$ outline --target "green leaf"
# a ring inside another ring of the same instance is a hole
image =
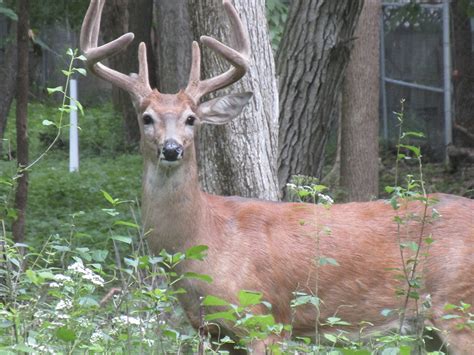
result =
[[[444,310],[449,311],[447,310],[452,310],[457,308],[457,306],[453,304],[447,304],[444,306]]]
[[[203,260],[206,256],[205,252],[208,250],[208,246],[204,245],[197,245],[187,249],[185,253],[186,259],[195,260]]]
[[[66,327],[61,327],[56,330],[56,336],[61,340],[68,342],[72,342],[76,340],[76,336],[74,331]]]
[[[87,71],[83,68],[74,68],[73,70],[84,76],[87,76]]]
[[[67,77],[71,76],[73,73],[72,71],[62,70],[60,71]]]
[[[22,352],[29,353],[35,353],[36,351],[36,350],[24,344],[18,344],[13,347],[15,351],[15,354],[18,354]]]
[[[38,276],[43,279],[47,280],[51,280],[54,279],[54,274],[52,272],[48,271],[41,271],[43,272],[38,272]]]
[[[403,249],[405,248],[409,248],[411,250],[415,252],[417,252],[419,248],[419,246],[416,242],[410,241],[408,242],[406,242],[400,243],[400,247]]]
[[[27,269],[25,272],[25,274],[30,282],[36,285],[40,285],[41,283],[41,279],[40,279],[35,271],[30,269]]]
[[[77,100],[73,99],[72,100],[77,108],[81,113],[82,116],[84,116],[84,112],[82,104]]]
[[[200,280],[210,283],[212,283],[213,280],[209,275],[196,273],[192,272],[186,272],[184,275],[185,278],[197,279]]]
[[[104,190],[101,190],[101,193],[102,191],[104,197],[108,202],[114,206],[116,205],[117,201],[116,199],[112,198],[112,197],[109,193]]]
[[[163,335],[166,337],[171,339],[175,341],[179,338],[179,332],[175,331],[177,330],[169,329],[170,328],[163,330]]]
[[[108,251],[106,250],[93,250],[91,253],[92,259],[97,262],[103,262],[105,261],[108,254]]]
[[[47,88],[47,90],[48,94],[52,94],[58,92],[64,93],[63,86],[57,86],[59,87],[51,88]]]
[[[335,343],[337,342],[337,337],[331,334],[324,334],[324,337],[329,341],[334,344]]]
[[[127,236],[112,236],[111,239],[128,244],[131,244],[132,242],[132,238]]]
[[[207,295],[202,302],[202,305],[207,306],[227,306],[230,304],[225,300],[216,296],[211,295]]]
[[[100,306],[98,302],[94,299],[92,297],[86,296],[87,297],[83,297],[79,298],[79,304],[84,307],[98,307]]]
[[[400,147],[403,148],[404,148],[414,153],[417,158],[421,156],[421,151],[419,147],[408,145],[400,144]]]
[[[445,320],[456,319],[462,318],[461,317],[460,315],[448,314],[447,315],[443,315],[441,318]]]
[[[401,137],[401,139],[402,139],[406,137],[411,137],[424,138],[425,136],[422,132],[418,132],[410,131],[408,132],[404,132]]]
[[[339,265],[335,259],[326,257],[320,257],[319,260],[319,265],[324,266],[324,265],[328,265],[339,266]]]
[[[217,319],[221,319],[233,321],[235,322],[236,321],[236,317],[233,310],[228,310],[230,311],[218,312],[214,313],[205,315],[205,320],[210,321],[216,320]]]
[[[139,229],[139,225],[131,222],[123,221],[119,220],[121,221],[118,221],[114,222],[114,225],[121,225],[133,228]]]
[[[241,290],[238,295],[239,301],[240,306],[245,307],[256,305],[260,303],[261,303],[261,299],[263,295],[262,293],[253,291],[249,291]]]
[[[0,3],[0,14],[1,14],[9,18],[14,21],[18,21],[18,17],[16,13],[12,10],[11,9],[6,7],[5,5]]]
[[[43,120],[42,123],[42,125],[47,126],[56,125],[54,122],[47,120]]]
[[[400,350],[399,355],[410,355],[411,353],[411,349],[410,347],[405,345],[406,346],[400,346]]]
[[[391,315],[394,311],[393,309],[384,309],[381,311],[381,315],[385,317],[387,317]]]

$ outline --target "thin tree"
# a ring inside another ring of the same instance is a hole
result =
[[[165,93],[175,93],[186,86],[187,84],[191,62],[191,55],[192,31],[190,17],[188,9],[188,0],[176,0],[172,1],[155,1],[154,11],[153,44],[153,48],[156,59],[156,81],[160,92]]]
[[[7,36],[4,52],[4,65],[0,69],[0,77],[3,78],[0,82],[0,92],[2,93],[0,96],[0,157],[3,155],[3,141],[6,129],[8,115],[13,100],[15,96],[16,90],[17,64],[17,49],[16,45],[17,41],[17,21],[12,14],[13,18],[7,19],[7,26],[8,38]]]
[[[354,47],[352,51],[343,86],[341,126],[341,160],[340,182],[341,186],[346,193],[346,200],[351,201],[368,201],[378,195],[378,165],[379,95],[379,43],[380,13],[381,5],[380,0],[365,0],[355,33]]]
[[[278,175],[280,191],[284,194],[286,185],[292,175],[301,174],[321,178],[326,143],[337,111],[337,98],[340,92],[353,41],[353,35],[363,3],[363,0],[293,0],[290,5],[288,17],[277,57],[277,72],[280,79],[280,117]]]
[[[250,70],[239,83],[221,92],[239,92],[252,91],[254,96],[250,103],[238,120],[223,126],[203,127],[200,133],[199,155],[201,181],[204,189],[209,192],[224,195],[239,195],[247,197],[256,197],[274,200],[278,199],[278,193],[276,173],[278,122],[278,98],[274,62],[267,29],[264,0],[234,0],[233,2],[250,34],[251,44]],[[192,14],[195,37],[206,34],[222,40],[233,45],[233,39],[228,38],[229,31],[221,0],[192,0],[190,14]],[[204,47],[202,63],[203,68],[202,77],[210,77],[228,70],[228,65]]]
[[[468,13],[474,9],[473,1],[465,0],[454,0],[451,4],[453,19],[453,39],[454,44],[453,48],[454,88],[455,109],[454,142],[456,146],[474,148],[474,63],[473,65],[474,56],[472,52],[472,42],[471,19]]]
[[[22,242],[25,237],[25,222],[28,192],[28,172],[24,169],[28,163],[28,136],[27,129],[28,107],[29,79],[28,71],[29,45],[29,0],[19,0],[18,5],[18,31],[17,29],[18,68],[16,104],[17,153],[17,162],[19,174],[18,174],[14,205],[17,212],[17,217],[12,225],[13,239],[17,242]]]
[[[155,86],[155,80],[153,75],[155,64],[154,55],[152,50],[151,31],[153,16],[153,0],[140,0],[136,1],[122,0],[111,0],[106,3],[104,10],[105,14],[103,21],[104,21],[104,38],[106,42],[116,38],[126,32],[133,32],[135,35],[135,39],[121,55],[109,59],[112,67],[121,72],[129,72],[138,70],[138,65],[137,52],[139,43],[143,41],[147,46],[148,50],[148,62],[150,70],[150,83]],[[140,137],[136,115],[134,108],[128,94],[117,88],[112,88],[112,99],[115,110],[123,115],[124,131],[124,138],[126,146],[132,146],[137,145]]]

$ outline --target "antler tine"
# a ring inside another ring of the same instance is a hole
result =
[[[129,92],[134,100],[140,101],[149,94],[152,90],[149,84],[148,75],[148,68],[146,56],[146,48],[144,43],[140,43],[138,52],[139,70],[139,74],[126,75],[110,68],[99,62],[102,60],[115,55],[124,49],[134,40],[134,33],[127,33],[112,41],[101,46],[98,46],[98,41],[102,11],[106,0],[92,0],[85,16],[81,30],[80,41],[81,49],[87,59],[87,66],[89,70],[99,77]]]
[[[230,21],[232,30],[235,34],[237,48],[234,49],[211,37],[205,36],[201,36],[201,42],[216,53],[228,61],[233,67],[218,76],[201,81],[200,78],[200,50],[197,43],[193,41],[192,61],[192,65],[188,85],[185,92],[197,102],[204,95],[228,86],[234,83],[244,76],[248,69],[250,52],[250,43],[248,33],[238,15],[236,10],[229,0],[223,0],[223,4]]]

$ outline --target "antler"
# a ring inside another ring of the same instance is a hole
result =
[[[228,61],[233,67],[218,76],[201,81],[200,76],[201,53],[198,43],[194,41],[192,47],[192,63],[189,80],[185,92],[197,102],[204,95],[230,85],[242,78],[248,70],[250,50],[249,36],[238,15],[236,10],[229,0],[223,0],[223,4],[230,21],[232,30],[235,34],[237,48],[235,49],[229,47],[211,37],[205,36],[200,37],[201,42]]]
[[[146,47],[144,43],[140,43],[138,51],[139,71],[138,75],[134,73],[127,75],[114,70],[100,63],[101,60],[115,55],[119,52],[124,49],[134,40],[134,33],[127,33],[112,41],[101,46],[98,46],[98,38],[100,29],[101,15],[106,0],[91,0],[90,4],[84,19],[81,30],[80,39],[80,46],[82,51],[87,59],[87,66],[89,70],[99,77],[125,90],[130,93],[135,101],[139,102],[145,97],[152,92],[149,82],[148,75],[148,69]]]

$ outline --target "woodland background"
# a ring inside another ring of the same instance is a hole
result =
[[[235,4],[249,30],[252,40],[251,72],[243,80],[225,91],[254,91],[254,98],[239,120],[223,127],[204,127],[199,134],[199,155],[201,182],[204,189],[212,193],[272,199],[288,198],[285,185],[296,175],[311,177],[328,184],[338,201],[369,200],[383,195],[383,185],[378,181],[391,173],[385,162],[394,151],[396,121],[390,111],[392,132],[388,142],[380,139],[380,23],[384,22],[387,64],[399,71],[399,75],[431,83],[439,82],[442,60],[436,46],[440,41],[440,12],[423,12],[422,3],[407,3],[389,12],[377,0],[332,2],[328,1],[236,0]],[[66,49],[78,47],[78,35],[83,15],[88,5],[87,0],[29,2],[27,23],[21,22],[23,1],[4,0],[1,4],[0,27],[1,39],[0,126],[2,175],[8,176],[16,161],[24,166],[53,140],[56,134],[54,127],[42,126],[44,118],[54,121],[54,108],[58,103],[58,95],[48,95],[46,88],[61,85]],[[110,61],[110,66],[127,73],[137,69],[136,51],[139,42],[144,41],[149,49],[150,80],[161,92],[176,92],[186,84],[189,68],[191,41],[204,33],[233,43],[218,0],[166,1],[139,0],[108,0],[102,22],[102,39],[107,42],[127,31],[135,32],[136,39],[128,49]],[[407,99],[404,105],[409,127],[424,132],[425,138],[417,142],[423,147],[425,162],[434,162],[431,190],[453,192],[472,197],[473,99],[472,29],[470,16],[473,6],[471,1],[457,0],[450,3],[451,12],[453,107],[454,117],[453,142],[447,147],[439,138],[442,134],[441,95],[426,94],[420,99],[417,90],[391,90],[389,110],[398,111],[400,99]],[[80,119],[82,165],[101,156],[105,161],[138,153],[139,132],[132,106],[127,94],[94,78],[78,76],[80,91],[79,98],[86,108],[85,116]],[[26,178],[26,174],[16,180],[18,185],[15,218],[21,225],[18,240],[24,240],[24,218],[27,204]],[[45,160],[53,165],[65,159],[68,142],[67,130],[63,130],[59,141]],[[204,50],[203,75],[209,76],[225,70],[225,63]],[[7,206],[13,196],[6,194],[2,202]],[[416,51],[431,40],[436,45]],[[36,189],[33,177],[30,183],[33,197]],[[74,196],[64,195],[65,199],[73,205]],[[52,196],[44,196],[44,202],[50,203]],[[410,43],[407,51],[399,46]],[[34,207],[27,213],[34,214]]]
[[[89,0],[0,0],[0,282],[0,350],[29,352],[122,351],[155,349],[157,330],[162,336],[162,349],[177,349],[196,338],[180,321],[172,290],[157,288],[156,273],[143,275],[169,256],[151,257],[142,249],[143,235],[138,235],[141,173],[136,117],[127,94],[79,70],[73,74],[79,81],[79,99],[85,111],[80,117],[80,171],[68,173],[68,122],[60,122],[62,95],[52,89],[66,84],[65,70],[78,43],[78,34]],[[443,141],[442,95],[388,86],[390,135],[383,140],[380,86],[380,26],[384,26],[386,68],[392,75],[424,85],[442,85],[442,71],[440,12],[424,9],[425,2],[401,2],[399,7],[383,6],[380,0],[232,0],[250,32],[252,52],[250,73],[225,92],[253,91],[254,97],[239,119],[226,126],[206,127],[199,132],[198,147],[202,189],[212,193],[279,200],[296,198],[285,189],[289,182],[305,186],[324,183],[337,202],[370,200],[387,197],[386,186],[394,183],[395,175],[411,174],[419,169],[416,159],[403,159],[396,168],[398,125],[395,112],[402,112],[406,122],[402,130],[422,132],[424,137],[415,134],[410,144],[422,146],[424,178],[428,192],[448,192],[474,198],[474,72],[472,26],[473,0],[454,0],[450,2],[453,116],[453,140],[447,147]],[[141,40],[147,43],[151,83],[162,92],[176,92],[186,84],[190,63],[191,41],[204,34],[232,43],[227,22],[219,0],[107,0],[100,31],[105,43],[128,31],[136,33],[133,44],[107,64],[125,73],[137,70],[136,48]],[[113,286],[104,288],[79,279],[52,291],[51,280],[74,276],[67,266],[80,259]],[[205,49],[203,55],[203,77],[209,77],[227,69],[226,64]],[[120,303],[108,304],[104,294],[117,288],[121,289]],[[131,318],[119,318],[123,314],[140,318],[145,327],[130,327]],[[109,329],[112,316],[123,320],[120,330]]]

